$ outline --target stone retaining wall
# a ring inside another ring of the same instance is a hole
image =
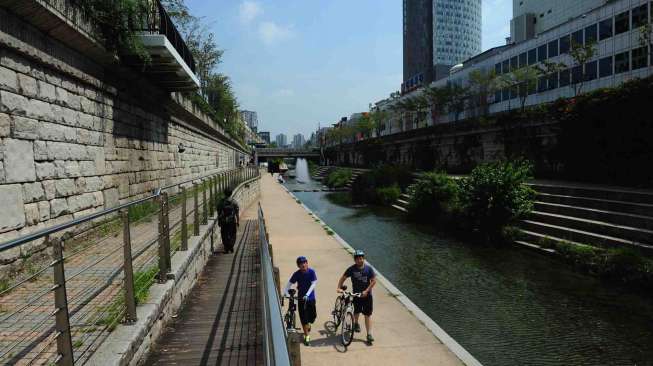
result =
[[[242,151],[237,143],[225,136],[214,121],[188,107],[187,99],[179,94],[171,95],[153,85],[135,70],[123,69],[118,73],[67,47],[0,8],[0,18],[12,19],[13,29],[6,23],[0,27],[0,208],[0,243],[142,197],[155,188],[234,168]],[[17,251],[0,253],[0,265],[11,263],[21,256],[31,255]]]

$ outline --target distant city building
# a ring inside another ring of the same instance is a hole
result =
[[[533,38],[537,35],[583,15],[609,2],[605,0],[549,0],[545,1],[535,0],[513,0],[513,17],[510,24],[511,34],[510,39],[511,43],[519,43]]]
[[[243,119],[247,125],[252,131],[256,133],[258,128],[258,121],[257,112],[253,111],[242,110],[241,113]]]
[[[270,139],[270,132],[266,131],[260,131],[262,132],[258,132],[258,135],[265,143],[270,144],[271,140]]]
[[[293,136],[293,147],[297,149],[302,148],[304,145],[306,141],[303,135],[301,134],[297,134]]]
[[[276,143],[278,147],[286,147],[288,143],[287,142],[287,136],[284,134],[278,134],[275,139]]]
[[[650,24],[653,11],[653,3],[646,0],[590,0],[564,1],[514,0],[513,6],[515,13],[511,23],[513,33],[509,44],[493,48],[466,60],[462,64],[451,69],[447,77],[424,85],[439,88],[454,84],[465,87],[470,85],[470,75],[474,70],[485,74],[492,72],[501,77],[521,68],[543,66],[548,63],[562,65],[560,70],[538,76],[534,87],[529,88],[524,106],[532,106],[552,102],[560,98],[574,97],[582,84],[582,93],[602,88],[616,87],[628,80],[647,77],[653,74],[651,51],[645,42],[640,41],[642,27]],[[504,87],[487,96],[488,113],[497,113],[521,107],[517,88]],[[457,115],[453,113],[443,113],[435,115],[429,110],[426,120],[427,125],[450,122],[478,116],[479,109],[468,105],[465,110]],[[382,134],[396,133],[418,127],[414,121],[410,121],[399,114],[392,114]],[[594,45],[595,55],[581,66],[570,56],[573,44],[582,45]],[[529,14],[533,17],[524,24],[536,24],[535,28],[525,31],[515,24],[516,19]],[[391,111],[397,98],[392,97],[375,104],[376,108]],[[419,95],[424,90],[420,88],[412,93]],[[524,40],[518,43],[514,38]]]
[[[481,0],[403,0],[403,62],[404,68],[403,75],[402,92],[407,92],[447,76],[451,67],[481,52],[481,43],[482,11]]]

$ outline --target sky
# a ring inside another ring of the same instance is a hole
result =
[[[185,0],[194,15],[202,17],[216,37],[219,47],[225,51],[217,71],[230,76],[241,109],[257,111],[260,131],[270,131],[272,139],[279,133],[285,133],[291,142],[293,134],[301,133],[307,138],[320,126],[328,126],[353,113],[367,111],[370,104],[385,98],[399,89],[402,81],[402,0]],[[483,0],[483,50],[503,44],[509,33],[509,21],[512,12],[510,0]]]

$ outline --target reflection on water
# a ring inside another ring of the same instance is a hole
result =
[[[351,245],[365,250],[370,261],[404,293],[484,365],[653,365],[653,300],[602,282],[594,278],[573,272],[565,265],[534,253],[511,248],[481,247],[462,242],[426,227],[409,222],[393,210],[378,207],[352,208],[345,194],[309,193],[294,193]]]

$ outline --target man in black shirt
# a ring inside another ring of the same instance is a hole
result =
[[[338,283],[337,291],[342,292],[341,288],[344,282],[347,278],[351,278],[353,293],[361,293],[361,297],[356,297],[353,299],[354,309],[354,331],[360,332],[359,317],[360,313],[364,314],[367,334],[367,342],[371,344],[374,340],[371,332],[372,326],[371,321],[371,317],[373,310],[373,304],[372,289],[376,283],[375,274],[373,268],[365,263],[365,253],[361,250],[356,250],[354,254],[355,264],[349,267],[341,277]]]

